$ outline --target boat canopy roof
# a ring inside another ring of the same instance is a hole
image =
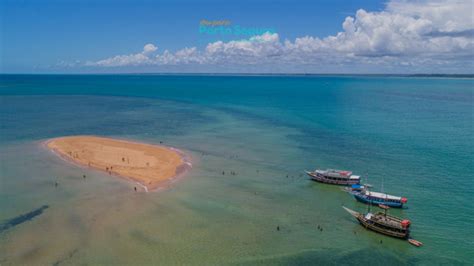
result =
[[[318,173],[332,177],[345,178],[351,178],[349,177],[353,174],[352,173],[351,171],[341,170],[330,169],[324,170],[319,170],[319,169],[315,171]]]
[[[384,199],[396,200],[400,201],[401,199],[401,197],[390,195],[383,193],[370,191],[366,191],[366,196],[369,196]]]
[[[360,179],[360,176],[355,175],[351,175],[350,178],[351,179],[357,180]]]

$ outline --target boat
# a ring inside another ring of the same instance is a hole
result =
[[[370,210],[365,214],[360,213],[352,210],[343,206],[343,208],[359,221],[359,223],[367,229],[386,235],[402,239],[409,239],[411,222],[407,219],[403,219],[393,216],[387,214],[388,206],[383,205],[379,205],[385,212],[371,213]]]
[[[316,181],[329,184],[342,185],[352,185],[360,183],[360,176],[352,175],[352,171],[338,170],[330,169],[324,170],[320,170],[318,169],[314,171],[306,171],[307,175],[309,175],[313,181]]]
[[[407,202],[407,198],[403,197],[395,196],[379,192],[370,191],[367,186],[366,186],[356,184],[351,186],[350,192],[355,198],[357,200],[365,204],[380,205],[380,204],[394,208],[402,208]]]
[[[408,239],[408,242],[413,245],[417,247],[419,247],[423,245],[423,243],[414,239]]]

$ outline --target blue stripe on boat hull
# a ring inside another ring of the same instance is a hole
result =
[[[403,206],[404,205],[400,202],[398,202],[386,201],[382,199],[378,200],[374,199],[370,200],[365,197],[358,194],[354,194],[354,197],[359,201],[366,204],[378,205],[381,204],[391,207],[396,208],[402,208]]]

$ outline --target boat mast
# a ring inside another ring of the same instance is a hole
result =
[[[381,192],[385,194],[385,203],[387,200],[387,196],[388,198],[387,194],[384,193],[384,175],[382,175],[382,181],[381,188]]]
[[[381,188],[381,192],[384,193],[384,175],[382,175],[382,181]]]
[[[368,181],[369,177],[368,179],[368,170],[366,170],[366,184],[364,185],[368,185],[369,184]]]
[[[387,219],[387,210],[390,208],[387,206],[382,204],[378,204],[380,205],[378,206],[384,210],[384,217],[386,221]]]
[[[372,203],[369,197],[369,204],[367,204],[368,208],[367,206],[367,213],[370,213],[371,209],[371,205]],[[366,187],[368,184],[368,174],[369,176],[368,171],[367,169],[366,174],[366,179],[367,183],[366,181]],[[367,188],[363,188],[366,190],[367,190]],[[369,196],[370,198],[370,193]],[[365,195],[365,192],[364,193]]]

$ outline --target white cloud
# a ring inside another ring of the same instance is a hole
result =
[[[143,53],[142,51],[143,54],[147,54],[155,52],[158,49],[155,45],[151,44],[146,44],[143,49]]]
[[[469,0],[433,0],[431,1],[392,1],[387,4],[387,10],[392,13],[410,17],[417,17],[425,19],[431,22],[435,28],[441,31],[461,31],[473,28],[473,2]]]
[[[155,45],[151,44],[146,44],[143,49],[141,53],[126,55],[120,55],[105,59],[95,62],[90,62],[86,65],[93,66],[111,67],[124,66],[130,66],[147,65],[155,63],[149,56],[158,49]]]
[[[185,48],[180,50],[173,54],[167,50],[164,53],[153,58],[156,64],[169,65],[190,64],[194,63],[201,64],[206,62],[204,57],[198,52],[197,48],[194,47],[190,48]]]
[[[259,36],[254,36],[247,40],[243,40],[226,42],[219,41],[208,44],[203,54],[203,55],[207,62],[214,63],[230,62],[252,64],[261,63],[263,59],[269,60],[275,57],[281,56],[284,50],[284,48],[279,39],[279,35],[275,33],[265,33]]]
[[[425,64],[457,64],[461,61],[470,60],[471,64],[474,56],[474,25],[472,16],[473,4],[471,0],[459,0],[407,1],[395,0],[388,3],[385,10],[380,12],[369,12],[362,9],[358,10],[354,17],[347,17],[342,24],[343,31],[331,36],[320,38],[308,36],[297,38],[293,41],[288,40],[282,41],[277,33],[267,33],[244,40],[224,42],[220,41],[210,43],[201,51],[195,47],[182,49],[173,53],[167,50],[155,56],[156,46],[148,43],[141,53],[116,56],[92,63],[92,65],[105,67],[122,66],[151,65],[214,64],[254,65],[262,64],[297,64],[375,64],[409,66]]]

